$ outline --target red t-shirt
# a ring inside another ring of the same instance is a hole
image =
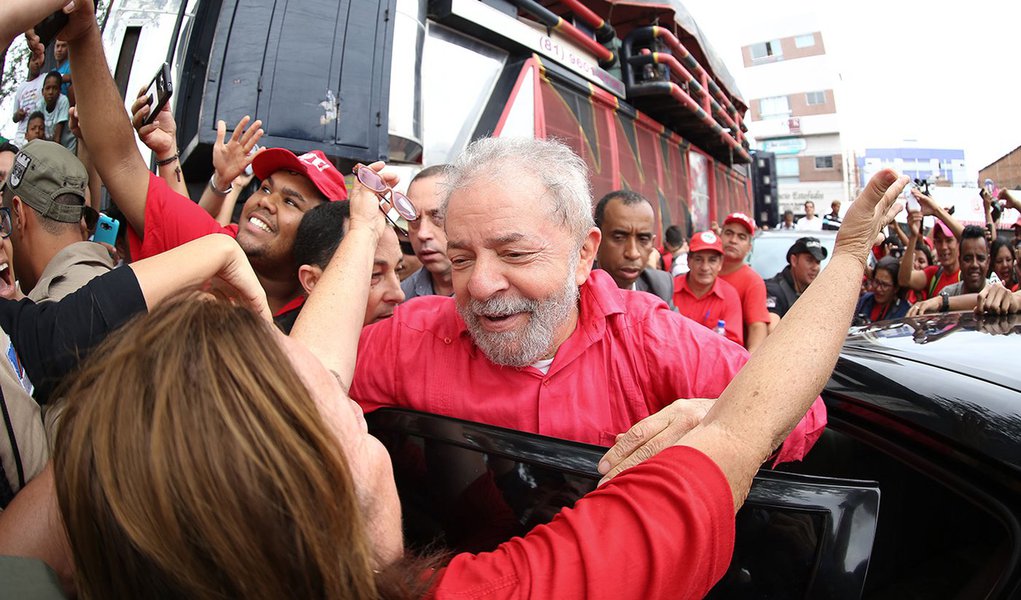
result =
[[[162,178],[150,172],[145,211],[145,230],[141,237],[130,225],[127,232],[129,246],[132,260],[139,260],[159,254],[209,234],[220,233],[236,238],[239,229],[236,223],[223,227],[207,212],[196,203],[172,190]],[[305,295],[298,295],[274,314],[275,319],[285,318],[289,313],[300,309],[305,300]],[[289,324],[284,331],[289,330]]]
[[[537,527],[528,534],[500,545],[495,551],[475,555],[459,553],[439,575],[433,593],[436,598],[506,599],[615,598],[653,599],[664,598],[702,598],[727,571],[733,551],[735,531],[734,508],[730,488],[718,466],[704,454],[690,447],[672,447],[619,475],[578,501],[573,509],[562,510],[549,524]]]
[[[931,298],[936,296],[946,286],[951,285],[960,281],[960,270],[951,272],[944,269],[934,288],[932,287],[934,277],[940,269],[940,265],[932,265],[924,269],[926,280],[926,285],[922,293],[925,298]]]
[[[664,301],[653,295],[620,290],[606,272],[595,269],[580,290],[580,310],[577,328],[559,348],[546,375],[534,367],[514,368],[495,365],[476,347],[455,307],[454,298],[434,296],[417,297],[396,307],[394,316],[362,329],[356,368],[350,394],[368,412],[384,406],[397,406],[555,437],[606,446],[612,445],[617,434],[679,398],[717,398],[749,356],[744,348],[668,309]],[[801,459],[822,432],[827,418],[820,398],[784,443],[779,456],[781,461]]]
[[[687,284],[687,275],[680,275],[674,278],[674,303],[680,313],[714,331],[720,319],[725,321],[726,337],[737,344],[743,344],[743,322],[741,300],[736,290],[729,284],[718,277],[711,290],[700,298],[696,297]]]
[[[238,234],[238,225],[223,227],[208,213],[196,203],[172,190],[162,178],[150,172],[145,211],[145,230],[140,237],[132,227],[128,228],[128,239],[132,260],[140,260],[161,253],[203,236],[215,233],[222,233],[235,238]]]
[[[766,291],[764,281],[751,267],[746,264],[734,272],[726,275],[721,273],[719,278],[734,287],[741,299],[743,320],[745,325],[762,322],[768,323],[770,319],[766,304]]]

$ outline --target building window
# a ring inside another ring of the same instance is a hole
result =
[[[833,160],[833,156],[820,156],[815,158],[815,167],[817,170],[830,169],[834,168]]]
[[[763,119],[781,117],[786,117],[790,115],[790,108],[787,96],[779,96],[760,99],[760,115]]]
[[[796,36],[794,40],[796,48],[807,48],[815,46],[815,39],[814,34],[805,34],[803,35]]]
[[[820,105],[825,104],[826,100],[826,95],[824,91],[815,91],[806,93],[806,101],[807,105]]]
[[[749,47],[752,60],[759,60],[774,57],[782,57],[782,51],[779,41],[775,40],[772,41],[753,44]]]
[[[777,178],[797,178],[800,176],[799,167],[799,161],[797,157],[787,157],[783,158],[778,158],[776,162]]]

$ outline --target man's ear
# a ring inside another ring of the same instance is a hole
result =
[[[582,285],[588,278],[591,272],[593,265],[601,240],[601,230],[596,227],[592,227],[588,232],[579,251],[580,257],[575,275],[577,285]]]
[[[20,232],[23,231],[26,225],[26,215],[29,211],[19,196],[16,195],[11,198],[12,228],[13,229]]]
[[[305,264],[300,266],[298,272],[298,277],[306,295],[311,294],[323,272],[323,271],[319,266]]]

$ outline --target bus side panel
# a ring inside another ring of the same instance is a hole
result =
[[[656,131],[593,94],[584,96],[545,76],[539,81],[547,137],[563,140],[584,159],[590,168],[593,195],[596,200],[606,193],[618,189],[631,189],[653,201],[661,228],[675,223],[688,232],[690,217],[687,188],[687,151],[675,137],[661,131]]]

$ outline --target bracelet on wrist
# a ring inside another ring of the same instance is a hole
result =
[[[229,184],[226,189],[220,189],[216,187],[215,180],[215,170],[209,179],[208,185],[209,189],[214,193],[221,196],[224,196],[230,193],[233,189],[233,183]]]
[[[179,152],[175,152],[175,154],[165,159],[157,159],[156,164],[160,167],[168,165],[178,160],[180,156]]]

